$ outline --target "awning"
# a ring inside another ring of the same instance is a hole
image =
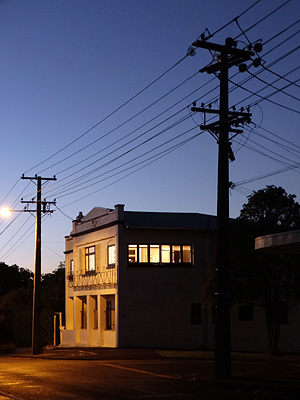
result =
[[[257,250],[268,253],[285,254],[300,254],[300,230],[296,230],[294,231],[290,231],[281,233],[262,236],[255,239],[255,250]]]

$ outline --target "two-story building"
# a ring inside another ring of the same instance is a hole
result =
[[[201,305],[200,285],[215,257],[215,243],[216,217],[202,214],[190,213],[133,212],[124,210],[124,205],[116,205],[114,209],[94,208],[85,217],[80,213],[73,223],[73,230],[65,239],[66,271],[66,303],[65,328],[62,332],[62,346],[144,347],[211,348],[213,337],[212,313]]]
[[[203,305],[202,301],[201,284],[208,274],[215,261],[215,246],[217,217],[195,213],[134,212],[124,210],[124,205],[116,205],[114,209],[109,209],[96,207],[84,216],[80,212],[73,224],[73,229],[65,239],[66,273],[66,302],[65,325],[62,329],[61,347],[129,347],[207,349],[214,349],[214,311],[211,306]],[[235,304],[231,310],[231,335],[233,351],[250,351],[263,352],[268,351],[268,339],[264,312],[262,308],[247,304]],[[300,352],[300,304],[286,312],[281,330],[280,349],[285,352]]]

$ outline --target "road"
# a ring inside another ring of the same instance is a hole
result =
[[[183,359],[166,359],[120,360],[48,359],[20,357],[0,357],[0,400],[68,400],[76,399],[85,400],[136,399],[161,399],[168,400],[197,399],[202,398],[206,400],[214,399],[286,399],[299,398],[299,392],[286,393],[286,391],[277,388],[251,387],[241,386],[235,382],[228,385],[217,385],[212,382],[213,370],[213,360]],[[241,362],[234,365],[234,370],[241,375],[246,372],[247,363]],[[252,361],[251,366],[255,371],[258,367],[268,369],[268,365],[258,364]]]

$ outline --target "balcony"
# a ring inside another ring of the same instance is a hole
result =
[[[107,288],[116,287],[117,283],[117,269],[110,269],[92,274],[80,275],[76,274],[68,276],[68,283],[69,287],[78,288]]]

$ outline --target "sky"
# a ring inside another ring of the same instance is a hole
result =
[[[288,194],[295,194],[300,202],[299,67],[300,2],[296,0],[212,0],[208,1],[196,0],[0,0],[0,43],[1,53],[0,98],[1,165],[0,207],[8,207],[14,211],[8,219],[0,218],[0,262],[34,270],[35,212],[23,212],[26,203],[20,201],[36,201],[36,179],[21,179],[22,174],[27,178],[41,176],[43,180],[42,198],[57,204],[50,206],[53,213],[43,214],[42,229],[42,273],[52,272],[64,258],[64,238],[72,230],[72,222],[81,210],[85,216],[93,207],[113,208],[117,204],[125,204],[125,211],[195,212],[216,215],[217,195],[218,143],[211,133],[199,127],[205,122],[214,122],[210,115],[190,111],[193,103],[219,109],[219,79],[217,75],[198,72],[202,68],[216,62],[217,56],[205,49],[192,47],[194,56],[187,55],[191,45],[204,31],[208,42],[224,45],[226,37],[235,38],[238,48],[245,49],[257,42],[262,43],[263,51],[251,58],[261,58],[261,65],[255,68],[251,60],[247,62],[247,71],[241,73],[236,65],[229,70],[229,105],[239,111],[243,108],[251,113],[251,122],[242,126],[243,132],[231,139],[235,161],[230,163],[230,217],[237,217],[250,194],[269,185],[282,186]],[[57,181],[45,179],[55,176]],[[35,204],[27,208],[34,210]]]

